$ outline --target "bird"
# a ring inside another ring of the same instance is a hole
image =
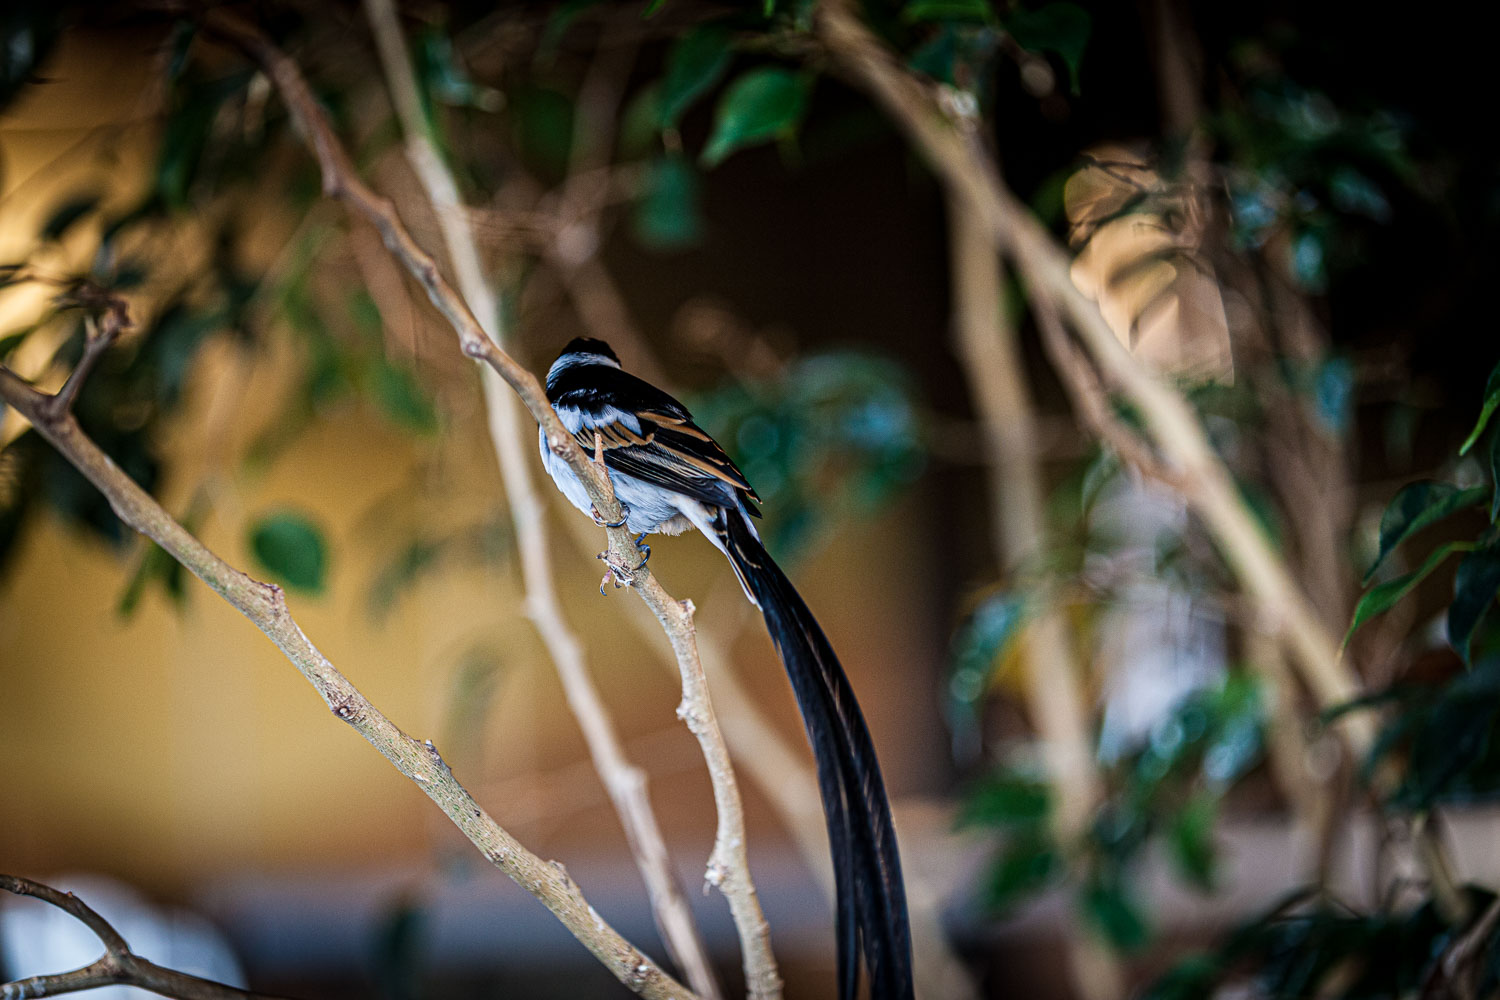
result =
[[[562,424],[589,456],[601,456],[621,509],[621,519],[606,526],[628,528],[646,560],[651,551],[644,541],[649,534],[675,535],[696,528],[727,557],[747,597],[759,610],[791,684],[814,758],[835,876],[835,926],[838,990],[841,1000],[854,1000],[863,958],[872,1000],[910,1000],[913,996],[910,930],[894,825],[873,741],[847,676],[823,630],[794,586],[768,553],[753,522],[760,517],[760,497],[722,447],[695,422],[685,406],[660,388],[623,370],[615,352],[602,340],[578,337],[567,344],[546,372],[546,395]],[[540,451],[545,468],[561,492],[577,508],[605,525],[579,478],[539,431]]]

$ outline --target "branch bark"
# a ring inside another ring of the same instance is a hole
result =
[[[204,27],[260,64],[284,100],[294,121],[319,162],[324,191],[375,226],[389,250],[426,291],[434,306],[454,330],[465,355],[483,362],[516,393],[542,429],[548,447],[568,464],[584,485],[597,512],[608,522],[620,521],[620,508],[604,469],[588,457],[559,422],[539,381],[491,339],[465,302],[441,274],[433,258],[417,244],[399,218],[392,203],[369,189],[362,181],[293,60],[243,20],[217,7],[205,15]],[[705,703],[684,714],[709,759],[720,823],[708,871],[724,873],[720,883],[740,932],[751,996],[772,998],[780,995],[780,979],[770,949],[769,931],[749,876],[741,806],[727,752],[713,734],[718,729],[711,705]],[[631,533],[622,527],[606,529],[610,547],[605,558],[616,578],[631,585],[651,609],[668,634],[685,674],[702,675],[693,644],[691,605],[673,600],[644,566],[636,567],[638,553]],[[707,690],[697,675],[690,685],[694,691]]]
[[[598,773],[621,820],[631,850],[645,882],[656,923],[669,952],[699,996],[718,999],[721,990],[689,906],[671,870],[666,843],[648,796],[646,773],[627,758],[614,725],[588,671],[582,644],[565,619],[554,583],[543,504],[537,492],[531,466],[532,437],[520,419],[514,395],[488,371],[482,381],[490,433],[500,467],[520,557],[527,612],[547,648]],[[366,0],[365,7],[392,101],[404,133],[406,157],[432,205],[463,298],[490,338],[501,340],[499,299],[483,268],[469,220],[454,179],[431,138],[432,123],[425,113],[393,0]]]
[[[1024,379],[1016,329],[1006,316],[1000,263],[992,240],[972,208],[960,197],[950,197],[949,212],[953,326],[956,345],[986,437],[995,555],[1008,574],[1032,567],[1047,550],[1047,531],[1034,409]],[[1061,611],[1043,589],[1031,600],[1025,646],[1030,714],[1043,747],[1056,807],[1051,821],[1059,844],[1074,845],[1085,834],[1101,796],[1101,781],[1094,759],[1090,716],[1079,687],[1082,670]],[[1073,978],[1080,995],[1091,1000],[1112,1000],[1124,994],[1124,976],[1116,959],[1102,943],[1082,931],[1069,936],[1068,949]]]
[[[128,944],[112,925],[75,895],[23,878],[0,873],[0,890],[38,899],[62,910],[82,923],[99,938],[106,953],[90,965],[66,972],[37,976],[0,984],[0,1000],[26,1000],[116,985],[132,986],[179,1000],[278,1000],[270,995],[255,993],[160,966],[133,953]]]
[[[57,409],[44,394],[0,365],[0,398],[21,413],[57,451],[99,489],[123,522],[154,541],[263,631],[313,686],[338,719],[348,723],[402,773],[419,786],[494,865],[539,899],[623,983],[642,996],[687,1000],[694,996],[609,926],[590,907],[561,864],[545,861],[529,852],[480,807],[467,790],[459,784],[433,744],[410,737],[372,705],[303,633],[288,609],[281,587],[256,580],[225,562],[176,521],[82,432],[70,411]]]
[[[999,249],[1012,261],[1033,297],[1057,309],[1078,336],[1099,368],[1139,409],[1155,443],[1183,484],[1184,495],[1215,537],[1224,556],[1270,628],[1288,643],[1302,678],[1322,708],[1345,704],[1360,694],[1360,683],[1339,657],[1339,647],[1264,536],[1185,399],[1138,363],[1105,323],[1096,306],[1071,283],[1069,255],[1004,184],[993,161],[977,140],[973,122],[950,120],[930,89],[908,72],[860,20],[853,0],[826,0],[819,8],[817,31],[836,63],[863,89],[870,93],[922,154],[950,192],[970,204]],[[1364,713],[1346,713],[1338,726],[1353,755],[1362,759],[1374,739],[1374,722]]]

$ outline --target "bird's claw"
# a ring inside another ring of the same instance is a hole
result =
[[[645,568],[651,556],[652,549],[650,545],[644,543],[647,533],[643,532],[636,538],[635,543],[638,550],[642,555],[641,561],[636,568],[637,570]]]
[[[596,525],[608,528],[615,528],[624,526],[628,520],[629,514],[629,509],[627,505],[622,502],[620,506],[621,515],[619,520],[614,522],[606,522],[595,506],[591,506],[590,515]]]
[[[616,589],[633,584],[636,572],[644,567],[644,562],[632,568],[627,566],[619,560],[610,552],[600,552],[596,557],[605,563],[606,571],[601,581],[600,588],[601,596],[607,596],[606,586],[612,582]]]

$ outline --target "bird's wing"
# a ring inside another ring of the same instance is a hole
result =
[[[620,419],[581,428],[574,436],[586,453],[593,455],[597,445],[602,445],[603,457],[608,468],[671,491],[684,494],[714,506],[724,506],[727,500],[741,495],[758,502],[759,498],[743,474],[717,443],[686,416],[662,411],[640,411],[636,415],[640,429],[639,433]],[[756,515],[753,505],[746,505]]]

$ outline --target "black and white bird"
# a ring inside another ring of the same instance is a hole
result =
[[[759,497],[735,464],[674,397],[622,369],[615,353],[604,341],[580,338],[569,343],[547,371],[546,392],[562,423],[590,456],[601,450],[626,526],[633,534],[677,534],[695,527],[727,556],[750,601],[758,607],[792,684],[815,760],[835,873],[839,996],[845,1000],[855,997],[862,952],[874,1000],[909,1000],[913,995],[909,925],[894,828],[872,740],[844,670],[810,610],[762,545],[751,518],[759,518]],[[541,435],[540,450],[547,471],[573,505],[599,519],[583,485]]]

